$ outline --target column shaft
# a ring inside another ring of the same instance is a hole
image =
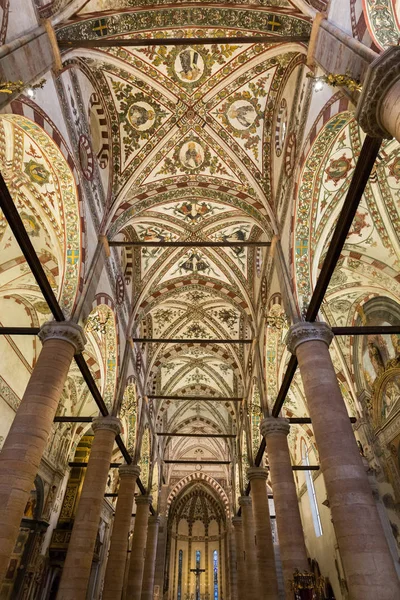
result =
[[[324,323],[299,323],[291,327],[287,340],[289,349],[297,356],[320,458],[321,468],[324,477],[336,535],[345,571],[351,600],[394,600],[400,597],[400,586],[369,484],[338,383],[328,347],[333,336],[329,327]]]
[[[288,421],[284,419],[267,418],[261,422],[261,433],[266,439],[268,456],[274,500],[279,541],[286,595],[290,598],[292,593],[290,581],[296,568],[303,573],[309,569],[301,519],[287,438],[290,428]]]
[[[107,479],[115,437],[121,431],[120,420],[114,417],[103,417],[95,420],[92,425],[95,434],[76,515],[58,592],[57,600],[85,600],[90,576],[94,550],[99,524]]]
[[[0,455],[0,585],[7,570],[9,559],[15,544],[24,510],[38,470],[42,456],[47,444],[62,391],[74,353],[83,349],[85,339],[81,328],[74,323],[67,322],[63,323],[47,323],[43,326],[39,335],[43,342],[43,347],[37,361]]]
[[[157,549],[159,525],[160,521],[159,517],[153,516],[148,519],[148,530],[146,548],[145,560],[143,576],[143,580],[141,600],[153,600],[154,586],[154,581]]]
[[[103,590],[103,600],[120,600],[122,596],[128,547],[128,538],[131,524],[134,496],[137,479],[140,473],[140,468],[136,465],[125,465],[120,468],[120,483],[110,546]]]
[[[235,532],[232,526],[228,534],[229,548],[229,566],[230,588],[230,596],[231,600],[238,600],[238,574],[237,553],[235,536]]]
[[[248,469],[248,476],[251,483],[251,493],[253,509],[254,526],[256,539],[256,556],[258,565],[259,577],[259,586],[261,597],[267,600],[275,600],[278,595],[278,590],[275,560],[269,509],[268,496],[266,482],[268,475],[268,470],[259,467]]]
[[[252,499],[248,496],[243,496],[239,498],[239,503],[241,507],[241,511],[243,526],[244,559],[245,585],[246,593],[244,597],[257,598],[262,597],[262,593],[259,584],[259,576],[256,553],[254,525],[252,506]]]
[[[234,517],[232,520],[234,531],[234,535],[236,550],[237,572],[237,595],[240,600],[246,598],[246,576],[244,562],[244,547],[243,528],[242,517]]]
[[[147,537],[149,513],[149,506],[151,502],[151,496],[139,496],[136,500],[136,514],[133,534],[127,586],[126,595],[126,600],[141,600],[144,566],[145,553]]]

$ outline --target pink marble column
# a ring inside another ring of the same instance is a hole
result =
[[[295,569],[303,572],[309,569],[302,525],[298,503],[297,493],[294,479],[290,454],[287,439],[290,428],[289,422],[285,419],[277,418],[264,418],[261,423],[261,432],[266,441],[275,508],[280,550],[286,594],[289,599],[292,593],[290,580],[292,580]]]
[[[246,593],[245,597],[254,598],[262,598],[262,592],[259,583],[259,575],[256,552],[255,538],[254,523],[251,497],[247,496],[241,496],[239,499],[239,504],[241,508],[241,512],[243,527],[244,557],[244,567],[246,586]]]
[[[78,506],[57,596],[57,600],[86,600],[88,586],[89,582],[96,539],[98,531],[108,473],[110,468],[111,457],[116,435],[121,432],[121,424],[119,418],[108,416],[98,418],[92,422],[94,437],[84,481]]]
[[[131,524],[134,496],[136,485],[136,481],[140,474],[140,467],[137,465],[122,465],[119,470],[120,482],[111,540],[105,577],[102,600],[120,600],[122,596],[128,546],[128,538]]]
[[[149,509],[152,500],[151,496],[144,495],[136,497],[136,514],[133,535],[126,593],[126,600],[141,600],[145,556],[148,527],[148,522],[150,514]]]
[[[266,483],[268,476],[268,470],[260,467],[249,468],[247,472],[251,487],[251,495],[253,507],[254,528],[256,540],[256,556],[258,565],[259,581],[259,587],[262,598],[266,600],[276,600],[278,593],[278,589],[276,569],[269,509],[268,496]]]
[[[237,574],[237,595],[239,600],[246,599],[246,576],[244,562],[244,548],[243,527],[242,518],[235,515],[232,520],[236,550]]]
[[[345,572],[351,600],[394,600],[400,598],[400,586],[388,545],[382,527],[368,480],[337,380],[328,347],[334,335],[326,323],[310,323],[300,322],[290,328],[286,340],[289,350],[297,356],[310,415],[317,445],[338,544]]]
[[[43,325],[39,334],[43,346],[1,452],[0,457],[0,586],[5,574],[18,534],[21,520],[50,434],[63,388],[74,354],[82,351],[86,341],[82,328],[72,322],[50,322]]]
[[[150,516],[148,522],[148,530],[146,548],[145,560],[143,576],[143,580],[141,600],[153,600],[154,586],[154,580],[155,572],[158,535],[160,520],[159,516]]]
[[[229,550],[229,576],[230,598],[232,600],[238,600],[238,573],[237,552],[235,534],[233,527],[229,530],[227,538],[228,538]]]

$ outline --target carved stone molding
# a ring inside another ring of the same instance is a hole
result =
[[[92,428],[94,432],[101,430],[112,430],[117,436],[122,430],[121,420],[116,417],[110,416],[106,416],[104,417],[99,417],[95,419],[92,423]]]
[[[79,353],[83,351],[87,341],[83,329],[77,323],[70,321],[63,321],[59,322],[55,321],[49,321],[42,325],[38,335],[43,344],[50,339],[59,339],[68,342],[73,345],[75,349],[75,353]]]
[[[288,420],[283,418],[279,418],[269,417],[262,420],[260,424],[260,430],[263,437],[268,437],[269,435],[278,434],[287,436],[290,431],[290,424]]]
[[[145,505],[145,504],[149,505],[152,503],[152,499],[153,499],[151,495],[142,495],[135,498],[136,505]]]
[[[119,474],[121,478],[124,477],[138,477],[140,476],[141,470],[139,466],[130,464],[124,464],[126,465],[122,465],[119,469]]]
[[[363,89],[356,110],[355,116],[362,129],[369,135],[374,137],[391,139],[394,136],[383,127],[381,119],[381,105],[387,93],[390,89],[400,78],[400,46],[393,46],[384,51],[379,57],[370,64],[363,85]]]
[[[251,506],[252,504],[252,500],[250,496],[240,496],[238,502],[239,500],[239,506]]]
[[[285,342],[289,350],[292,354],[296,354],[297,349],[300,344],[311,341],[322,341],[329,347],[334,335],[330,327],[324,322],[298,322],[291,326],[285,338]]]
[[[267,480],[269,472],[267,468],[261,467],[252,467],[247,470],[247,474],[249,481],[251,481],[255,479],[260,479]]]

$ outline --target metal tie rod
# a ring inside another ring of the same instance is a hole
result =
[[[166,396],[160,395],[146,395],[150,399],[178,400],[187,401],[185,400],[204,401],[224,401],[241,402],[244,398],[234,397],[225,397],[201,396],[177,396],[169,395],[171,396],[165,395]]]
[[[237,344],[241,343],[246,344],[252,344],[254,340],[250,339],[188,339],[156,338],[151,339],[149,338],[132,338],[132,342],[143,343],[160,343],[187,344],[203,343],[218,344]]]
[[[210,434],[204,433],[206,434],[186,433],[175,433],[161,432],[157,432],[158,437],[159,436],[176,437],[182,437],[205,438],[236,438],[236,434]]]
[[[189,465],[193,464],[214,465],[227,465],[231,464],[231,461],[206,460],[173,460],[165,459],[163,462],[166,464],[181,464],[185,465],[185,464]]]
[[[272,242],[242,241],[225,242],[215,241],[144,241],[136,240],[134,241],[109,241],[108,244],[111,247],[155,247],[192,248],[198,247],[199,248],[240,247],[270,247]]]

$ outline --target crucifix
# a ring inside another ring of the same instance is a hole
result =
[[[200,569],[199,565],[198,567],[197,565],[196,569],[191,569],[190,572],[193,572],[196,576],[196,595],[195,600],[200,600],[200,577],[201,573],[205,572],[205,569]]]

